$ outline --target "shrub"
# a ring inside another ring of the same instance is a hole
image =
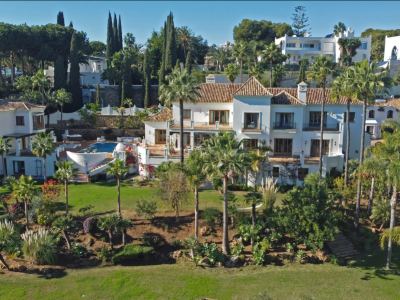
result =
[[[145,246],[136,244],[128,244],[118,249],[114,255],[112,257],[112,262],[116,263],[120,263],[124,261],[129,260],[140,258],[148,258],[148,257],[154,250],[154,248],[149,246]]]
[[[87,218],[93,215],[92,209],[95,207],[93,205],[89,205],[84,207],[83,207],[79,209],[79,213],[82,213],[83,216]]]
[[[295,244],[293,244],[288,242],[287,244],[286,242],[286,252],[293,252],[295,248]]]
[[[54,264],[57,260],[57,245],[56,241],[52,235],[46,229],[40,228],[37,233],[30,230],[21,235],[23,242],[23,252],[25,257],[31,262],[37,264]]]
[[[222,186],[222,182],[221,178],[217,177],[213,177],[212,180],[212,186],[214,190],[219,191],[221,190]]]
[[[3,250],[7,252],[9,254],[19,254],[20,249],[21,245],[21,238],[19,234],[19,228],[12,221],[4,220],[5,221],[0,221],[0,252]]]
[[[104,246],[103,246],[97,254],[98,259],[102,261],[108,261],[111,257],[111,253],[108,247]]]
[[[149,111],[154,114],[158,113],[160,110],[161,109],[157,106],[153,106],[149,108]]]
[[[238,243],[236,246],[236,249],[232,249],[231,252],[233,255],[240,256],[241,254],[244,250],[244,245],[242,243]]]
[[[199,239],[194,236],[190,235],[190,237],[185,239],[184,243],[185,247],[186,248],[191,250],[191,258],[194,259],[197,254],[200,250],[200,244],[198,240]]]
[[[144,233],[142,236],[142,240],[143,244],[150,246],[157,247],[159,246],[162,241],[162,239],[157,235],[153,235]]]
[[[85,220],[83,223],[83,228],[85,233],[88,234],[92,235],[96,232],[97,224],[97,220],[95,218],[91,217],[90,217],[86,219]]]
[[[293,189],[296,186],[292,185],[280,185],[279,188],[279,192],[284,193],[286,193]]]
[[[218,262],[224,262],[225,258],[223,254],[219,251],[218,247],[215,243],[207,244],[209,243],[205,243],[200,245],[200,251],[206,256],[207,256],[210,261],[210,264],[213,265]]]
[[[296,254],[298,261],[301,265],[302,262],[303,257],[304,259],[305,254],[303,250],[298,250]]]
[[[88,256],[90,252],[86,247],[78,243],[74,243],[72,246],[73,254],[76,258],[84,258]]]
[[[176,249],[181,248],[183,243],[182,244],[182,240],[178,239],[171,239],[170,243],[169,244]]]
[[[217,209],[209,207],[207,207],[202,213],[202,219],[204,219],[209,226],[212,226],[218,223],[219,223],[220,213]]]
[[[157,212],[157,201],[154,199],[148,199],[142,198],[137,202],[136,206],[136,210],[135,211],[138,216],[144,216],[145,220],[150,220],[154,218],[154,217]]]

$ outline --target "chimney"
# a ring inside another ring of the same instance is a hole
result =
[[[304,82],[302,82],[298,84],[298,88],[297,95],[298,100],[305,104],[306,104],[307,88],[307,84]]]

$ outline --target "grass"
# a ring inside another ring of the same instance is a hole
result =
[[[259,267],[251,266],[238,269],[210,268],[195,267],[191,262],[181,262],[174,264],[127,266],[108,266],[75,270],[69,270],[64,273],[47,275],[0,275],[0,293],[2,299],[76,299],[80,298],[93,299],[200,299],[204,297],[221,300],[226,299],[266,299],[267,295],[273,299],[399,299],[398,288],[400,284],[400,277],[384,270],[385,260],[385,252],[380,252],[372,256],[366,257],[348,267],[343,267],[327,264],[320,265],[302,264],[288,264],[280,267],[276,266]],[[400,249],[396,249],[394,256],[400,259]],[[398,263],[393,266],[395,271],[400,272]]]

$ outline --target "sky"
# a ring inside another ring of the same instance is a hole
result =
[[[400,28],[400,2],[380,1],[363,1],[343,2],[339,1],[309,2],[278,1],[274,2],[262,1],[214,1],[145,1],[141,2],[115,1],[79,1],[31,1],[27,2],[13,1],[6,2],[2,1],[0,5],[0,22],[15,24],[42,25],[50,23],[56,23],[57,11],[63,11],[66,25],[72,20],[75,29],[85,31],[90,41],[106,41],[106,32],[108,12],[115,13],[121,15],[123,34],[130,32],[135,36],[137,43],[144,44],[150,36],[153,30],[159,31],[171,10],[174,15],[175,26],[187,26],[194,31],[196,35],[200,35],[211,44],[219,45],[227,41],[233,42],[233,28],[240,23],[243,19],[262,20],[292,24],[291,18],[295,6],[301,5],[306,7],[312,36],[319,37],[332,33],[334,24],[341,22],[355,30],[356,36],[360,36],[366,28],[393,29]]]

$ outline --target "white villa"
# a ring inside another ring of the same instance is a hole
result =
[[[6,170],[8,175],[23,175],[39,177],[43,177],[43,158],[37,157],[31,152],[31,142],[35,137],[36,133],[46,131],[44,123],[44,113],[45,107],[13,99],[2,100],[0,102],[0,120],[1,118],[0,135],[4,138],[10,138],[12,149],[7,155],[4,155],[4,161],[0,161],[0,175],[4,175]],[[46,165],[47,176],[53,176],[55,171],[56,152],[46,158]]]
[[[339,62],[340,54],[340,50],[338,42],[339,38],[356,38],[354,33],[349,26],[346,32],[340,33],[338,37],[333,34],[328,35],[325,37],[311,37],[306,34],[307,36],[302,37],[285,35],[284,37],[278,38],[275,39],[275,44],[280,47],[283,55],[290,53],[292,57],[285,63],[298,64],[302,58],[307,58],[311,61],[317,56],[327,56],[333,58],[334,62]],[[367,37],[357,37],[362,43],[358,49],[356,55],[353,59],[353,61],[361,61],[366,59],[370,60],[371,46],[371,36]]]
[[[384,120],[392,118],[398,120],[400,113],[400,98],[394,99],[376,99],[374,106],[367,107],[366,122],[365,132],[369,132],[373,140],[381,138],[382,130],[381,126]]]
[[[90,65],[80,64],[80,77],[81,85],[90,85],[97,86],[97,84],[103,84],[107,85],[109,84],[108,80],[102,80],[101,75],[107,68],[107,61],[105,57],[101,57],[87,56],[88,64]],[[50,81],[52,86],[54,85],[54,67],[50,66],[47,70],[44,70],[44,75],[49,76]],[[70,72],[70,62],[68,65],[68,79]]]
[[[319,154],[322,89],[316,88],[307,88],[306,83],[300,83],[297,88],[265,88],[253,77],[243,84],[225,84],[209,83],[201,84],[199,92],[202,96],[197,99],[197,103],[184,103],[184,144],[186,157],[193,149],[198,149],[201,145],[211,134],[215,134],[219,131],[232,131],[236,132],[238,139],[244,140],[243,147],[253,147],[259,145],[260,140],[265,140],[273,150],[269,157],[269,174],[283,184],[281,173],[289,166],[300,166],[295,184],[301,184],[302,180],[306,174],[317,172],[319,161]],[[174,102],[171,109],[165,108],[145,122],[145,138],[138,150],[143,163],[157,166],[164,161],[171,160],[179,161],[179,104]],[[346,146],[346,133],[344,120],[346,109],[344,97],[337,103],[332,102],[327,88],[327,99],[325,108],[323,164],[323,174],[343,171],[344,153]],[[362,106],[360,101],[351,105],[350,123],[351,133],[350,158],[358,158],[361,139],[362,115]],[[365,145],[370,145],[370,137],[367,133]]]

